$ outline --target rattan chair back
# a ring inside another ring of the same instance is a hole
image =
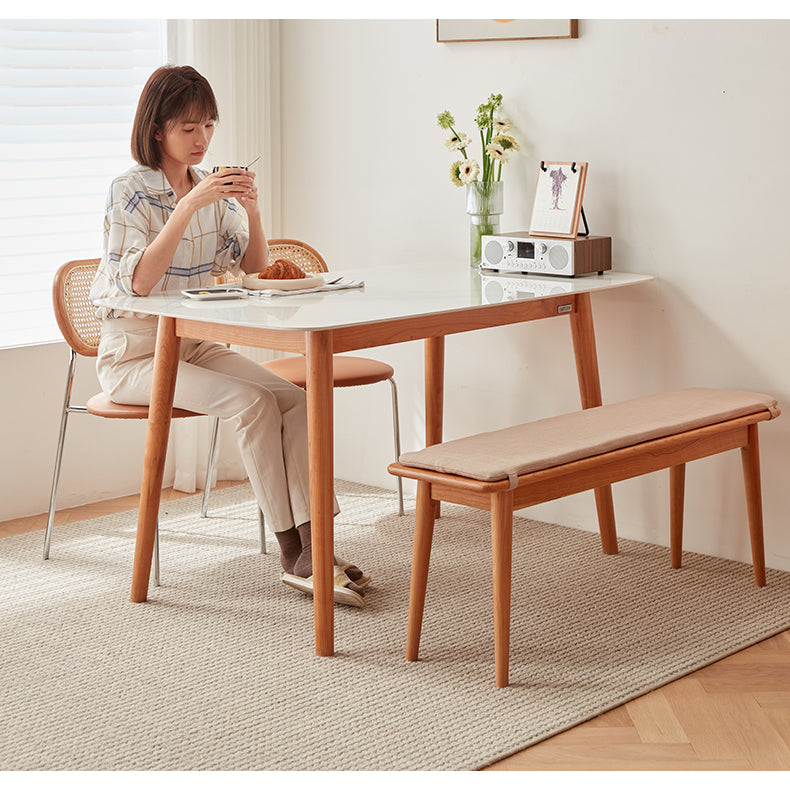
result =
[[[273,239],[268,241],[269,251],[269,261],[273,262],[280,258],[292,261],[308,275],[320,273],[328,271],[328,267],[324,259],[314,248],[302,241],[282,238],[284,239]],[[218,281],[227,284],[240,281],[245,274],[241,272],[237,276],[229,273]]]
[[[273,262],[279,258],[290,260],[298,266],[307,274],[314,274],[328,271],[328,267],[324,259],[314,248],[302,241],[290,239],[274,239],[269,241],[269,260]]]
[[[53,306],[58,326],[66,342],[77,353],[84,356],[97,356],[101,328],[101,324],[90,301],[90,289],[99,264],[99,259],[89,259],[71,261],[61,266],[56,273],[53,283]]]

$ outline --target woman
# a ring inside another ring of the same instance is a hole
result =
[[[166,66],[153,72],[141,94],[132,130],[131,151],[137,164],[112,182],[105,213],[102,259],[91,291],[91,297],[138,296],[205,286],[226,272],[259,272],[267,266],[268,246],[262,226],[254,174],[240,168],[209,174],[197,168],[207,152],[218,116],[214,94],[208,82],[194,68]],[[255,497],[280,546],[283,580],[302,589],[311,589],[310,509],[305,392],[254,362],[218,343],[182,339],[173,406],[230,420],[235,428],[241,453]],[[100,309],[96,312],[103,321],[96,369],[102,389],[118,403],[149,404],[151,388],[157,319],[147,314]],[[367,579],[357,567],[337,559],[335,600],[360,606]],[[246,210],[239,213],[236,201]]]

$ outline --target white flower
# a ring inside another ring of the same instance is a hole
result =
[[[463,186],[460,176],[460,168],[463,163],[463,160],[458,160],[451,165],[450,170],[450,178],[453,184],[457,186]]]
[[[513,134],[511,121],[498,113],[502,103],[502,94],[491,94],[486,102],[480,105],[475,119],[480,132],[480,142],[482,147],[480,164],[469,156],[474,153],[474,142],[468,135],[457,131],[453,115],[447,110],[437,116],[438,125],[450,135],[444,142],[446,149],[459,158],[450,167],[450,179],[454,185],[461,186],[480,181],[490,183],[501,179],[503,164],[509,160],[511,154],[520,150],[520,146]]]
[[[462,162],[459,168],[459,178],[462,184],[468,184],[476,180],[480,172],[480,168],[477,162],[468,158]]]
[[[462,134],[454,134],[444,142],[444,146],[450,151],[462,150],[471,145],[471,139],[466,134],[460,133]]]
[[[507,152],[520,150],[520,146],[516,140],[512,136],[504,134],[498,134],[492,138],[492,143],[497,143]]]
[[[486,146],[485,149],[492,158],[501,162],[505,162],[509,159],[507,153],[503,146],[499,143],[493,141]]]

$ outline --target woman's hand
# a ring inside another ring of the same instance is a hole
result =
[[[254,184],[254,174],[240,168],[232,168],[207,175],[179,200],[161,232],[147,246],[134,271],[132,279],[132,289],[138,295],[147,296],[166,271],[175,254],[183,234],[195,212],[224,198],[235,198],[240,200],[252,194],[258,196]],[[252,204],[257,207],[257,201]]]
[[[254,180],[254,174],[249,174],[253,176],[252,184],[247,193],[237,198],[239,202],[245,210],[250,218],[256,218],[260,216],[260,211],[258,203],[258,192]]]
[[[254,201],[257,206],[257,192],[254,182],[255,174],[240,168],[228,168],[215,173],[209,174],[196,184],[179,202],[192,213],[224,198],[236,198],[246,207],[245,199],[249,199],[251,193],[255,196]]]

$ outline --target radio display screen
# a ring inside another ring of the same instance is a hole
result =
[[[517,244],[517,258],[522,259],[534,259],[534,243],[530,242],[523,242],[519,241]]]

